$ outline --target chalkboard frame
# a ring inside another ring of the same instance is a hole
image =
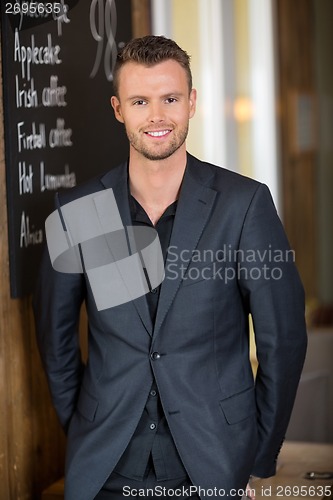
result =
[[[14,148],[8,133],[8,110],[6,110],[6,102],[4,102],[4,120],[5,143],[6,171],[8,224],[9,253],[10,281],[11,297],[16,298],[25,296],[31,293],[34,287],[34,281],[37,271],[41,253],[41,247],[32,261],[28,259],[29,265],[26,267],[28,271],[22,269],[18,262],[17,252],[13,243],[14,238],[17,237],[13,216],[16,210],[15,201],[15,197],[13,197],[13,184],[10,180],[10,175],[8,175],[8,165],[10,161],[11,152]],[[131,12],[132,36],[142,36],[149,33],[150,29],[150,4],[149,0],[131,0]],[[6,61],[6,54],[4,48],[3,17],[1,21],[2,41],[2,61],[4,101],[6,98],[6,73],[5,69]],[[50,211],[51,204],[50,201],[48,207],[45,213],[45,219]]]

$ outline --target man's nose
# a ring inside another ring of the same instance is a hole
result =
[[[163,105],[160,103],[151,103],[150,107],[150,111],[149,120],[154,123],[162,122],[165,119]]]

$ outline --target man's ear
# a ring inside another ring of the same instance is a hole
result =
[[[114,111],[115,117],[119,122],[124,123],[124,120],[122,116],[121,107],[119,99],[115,96],[112,96],[110,101],[111,103],[111,105]]]
[[[191,118],[194,116],[196,109],[197,93],[196,89],[192,89],[190,93],[189,102],[190,100],[190,109],[189,118]]]

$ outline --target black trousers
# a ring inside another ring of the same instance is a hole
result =
[[[161,481],[157,481],[154,470],[151,468],[146,477],[142,481],[138,481],[120,475],[115,472],[112,473],[101,490],[95,498],[95,500],[120,500],[145,498],[149,500],[154,499],[160,499],[170,498],[177,499],[191,499],[200,500],[188,477],[170,480]]]

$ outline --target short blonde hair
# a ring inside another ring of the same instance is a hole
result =
[[[149,35],[139,38],[132,39],[124,46],[118,54],[113,74],[113,83],[115,95],[118,96],[119,86],[119,73],[121,68],[128,62],[135,62],[149,67],[159,63],[170,59],[176,61],[185,69],[187,76],[189,88],[189,93],[192,89],[192,76],[190,66],[190,56],[176,44],[176,42],[163,36],[157,36]]]

